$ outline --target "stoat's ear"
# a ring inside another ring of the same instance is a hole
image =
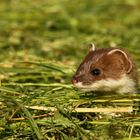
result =
[[[126,73],[130,73],[133,67],[132,62],[128,56],[125,52],[119,49],[114,49],[110,51],[109,50],[108,55],[117,55],[117,57],[121,57],[121,59],[123,62],[126,72]]]
[[[91,42],[88,46],[90,51],[95,51],[95,49],[96,49],[94,44],[92,43]]]

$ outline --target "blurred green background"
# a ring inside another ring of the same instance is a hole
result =
[[[0,0],[0,53],[1,51],[0,60],[2,62],[9,62],[25,60],[41,60],[59,62],[73,65],[78,64],[88,50],[87,49],[86,45],[91,42],[95,43],[97,47],[110,47],[111,44],[115,44],[116,46],[124,48],[130,52],[135,58],[139,66],[140,66],[138,62],[140,59],[140,2],[139,0],[72,0],[30,0]]]

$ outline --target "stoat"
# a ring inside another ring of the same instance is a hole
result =
[[[72,82],[74,86],[85,91],[113,91],[117,93],[136,93],[136,91],[138,83],[138,75],[136,67],[133,60],[127,52],[119,48],[102,48],[96,49],[93,43],[92,45],[91,43],[89,52],[79,66],[77,70],[72,79]]]

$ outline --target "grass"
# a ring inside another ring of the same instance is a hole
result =
[[[140,57],[139,53],[140,43],[140,18],[139,14],[140,10],[140,4],[139,0],[105,0],[94,0],[89,1],[79,0],[72,1],[66,0],[37,1],[27,0],[0,0],[0,53],[0,81],[0,139],[9,140],[27,139],[67,140],[71,139],[76,140],[88,140],[92,139],[97,140],[110,140],[117,139],[131,140],[140,139],[140,127],[139,98],[126,96],[126,97],[111,96],[107,95],[100,97],[87,92],[86,94],[76,90],[71,84],[71,78],[76,68],[83,58],[88,50],[86,46],[89,42],[94,42],[97,47],[109,47],[113,44],[125,49],[133,55],[139,70],[140,68]],[[101,115],[99,112],[94,111],[85,112],[77,109],[89,108],[94,109],[103,109],[101,108],[113,109],[116,107],[127,107],[134,101],[133,113],[118,113],[122,115],[115,118],[108,114]]]

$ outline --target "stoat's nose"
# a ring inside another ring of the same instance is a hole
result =
[[[72,83],[74,86],[77,82],[78,84],[78,80],[74,78],[72,79]]]

